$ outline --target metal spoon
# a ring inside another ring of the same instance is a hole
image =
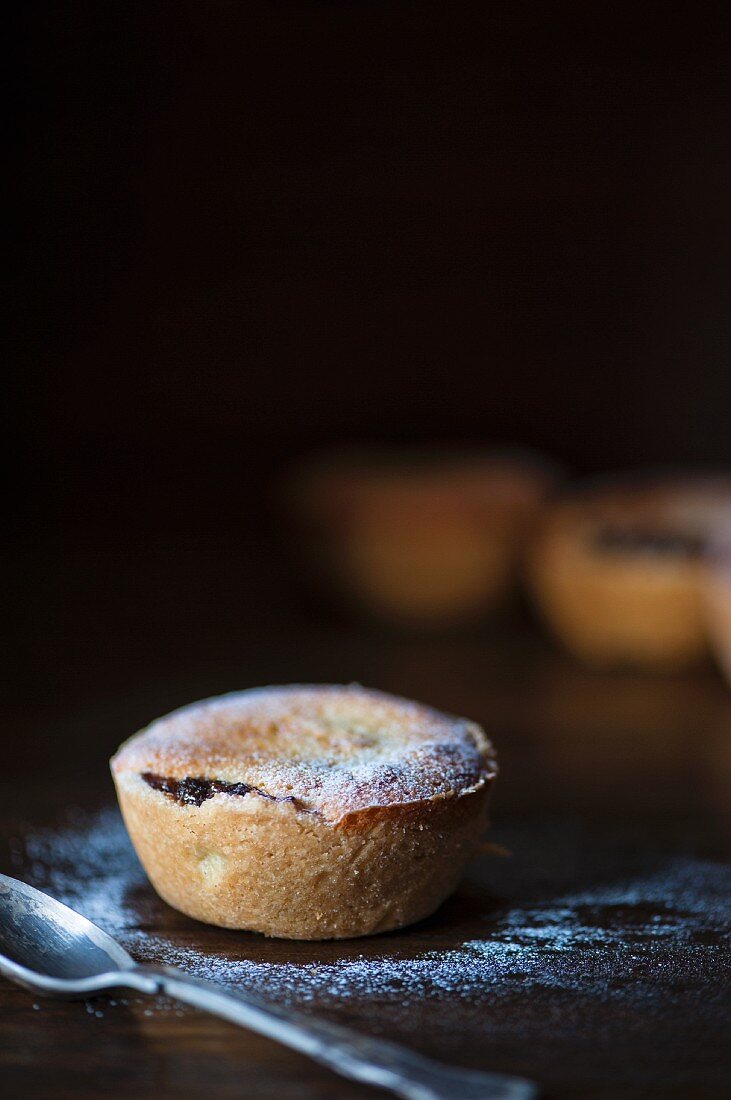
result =
[[[173,968],[137,963],[112,937],[81,915],[56,900],[18,880],[0,874],[0,973],[35,993],[64,998],[84,998],[124,986],[149,995],[164,994],[249,1029],[303,1053],[345,1077],[388,1089],[408,1100],[530,1100],[538,1094],[534,1085],[523,1078],[455,1069],[430,1060],[391,1043],[361,1035],[338,1025],[274,1006],[249,996],[227,991],[214,984]]]

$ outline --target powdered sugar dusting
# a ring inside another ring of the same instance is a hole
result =
[[[115,774],[148,772],[173,779],[197,777],[246,785],[279,800],[294,798],[298,806],[336,823],[350,813],[370,808],[466,793],[492,779],[497,771],[492,749],[481,729],[472,723],[436,711],[424,705],[354,685],[294,686],[242,691],[192,704],[160,719],[124,744],[112,763]]]
[[[492,1029],[509,1026],[495,1011],[525,995],[528,1004],[553,1004],[555,1032],[564,1027],[561,1005],[594,998],[661,1010],[664,1002],[702,985],[708,990],[709,975],[723,971],[723,943],[728,944],[729,871],[714,863],[680,859],[668,861],[651,874],[535,902],[487,904],[481,920],[485,935],[438,937],[440,949],[430,949],[428,933],[370,939],[367,955],[362,952],[364,941],[291,946],[292,961],[272,961],[265,959],[272,941],[246,934],[230,933],[230,951],[220,952],[220,932],[216,932],[216,948],[205,945],[212,930],[173,914],[152,894],[116,811],[109,810],[54,831],[37,832],[15,848],[14,859],[26,879],[75,908],[117,937],[135,958],[176,966],[230,987],[251,991],[283,1005],[335,1010],[345,1004],[372,1017],[374,1005],[379,1008],[377,1027],[395,1026],[405,1033],[423,1026],[428,1012],[454,1013],[456,1028],[484,1027],[488,1011]],[[526,1015],[520,1025],[524,1032],[539,1031],[546,1020]]]

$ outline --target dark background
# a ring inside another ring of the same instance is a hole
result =
[[[18,49],[21,73],[13,175],[19,186],[20,255],[17,308],[22,340],[18,398],[9,435],[15,496],[8,577],[11,600],[11,727],[16,753],[53,753],[80,707],[104,700],[104,751],[156,711],[206,692],[268,678],[359,677],[359,660],[314,659],[312,635],[280,663],[270,655],[309,621],[286,571],[271,515],[278,475],[310,447],[339,442],[467,442],[538,447],[579,473],[644,463],[729,463],[729,317],[729,49],[725,3],[233,3],[21,4]],[[110,718],[109,698],[125,698],[124,710]],[[96,718],[81,722],[92,741]]]
[[[729,1095],[720,903],[730,831],[731,693],[711,663],[675,676],[590,671],[556,649],[524,607],[469,634],[440,637],[399,636],[322,607],[290,567],[286,534],[277,521],[281,476],[312,448],[343,443],[515,445],[548,453],[574,476],[650,463],[730,468],[731,89],[727,2],[330,2],[106,2],[17,4],[19,85],[10,137],[19,259],[8,283],[21,343],[8,443],[12,486],[5,572],[8,688],[0,714],[0,867],[65,895],[83,913],[110,888],[107,911],[153,941],[268,962],[410,957],[505,935],[500,916],[526,905],[528,925],[500,1000],[487,985],[484,1001],[405,998],[396,1019],[373,997],[307,1006],[453,1062],[530,1076],[555,1100],[718,1100]],[[493,837],[513,858],[477,860],[460,892],[428,922],[393,935],[347,944],[296,944],[198,926],[162,904],[140,876],[131,887],[119,880],[120,832],[96,856],[82,833],[114,798],[107,761],[119,742],[157,716],[195,699],[257,684],[355,680],[479,720],[498,746],[501,774],[492,800]],[[220,1021],[148,1010],[146,1001],[88,1014],[83,1005],[42,1002],[0,982],[0,1048],[7,1094],[50,1098],[239,1095],[359,1098],[367,1092]],[[71,823],[83,830],[66,865],[55,846]],[[47,869],[38,856],[37,829],[49,823]],[[567,892],[592,903],[562,909]],[[93,858],[110,861],[99,880]]]

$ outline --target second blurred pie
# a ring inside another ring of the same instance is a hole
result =
[[[691,664],[707,653],[708,641],[702,592],[707,547],[731,499],[731,482],[727,478],[688,476],[665,477],[635,475],[604,482],[567,496],[547,513],[529,556],[529,574],[534,595],[544,618],[568,648],[590,663],[608,667],[637,666],[671,670]]]
[[[703,576],[703,591],[707,625],[712,648],[717,661],[731,685],[731,505],[723,518],[724,520],[711,543]]]

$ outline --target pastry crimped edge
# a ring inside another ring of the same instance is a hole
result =
[[[193,705],[161,720],[175,723],[176,717],[195,727],[196,712],[242,699],[266,701],[267,693],[298,692],[328,693],[330,699],[357,697],[368,712],[368,704],[408,709],[409,721],[418,724],[420,716],[447,740],[436,741],[433,759],[427,731],[426,767],[419,765],[404,789],[387,791],[381,774],[370,791],[366,782],[349,791],[346,777],[340,797],[337,783],[328,787],[327,798],[289,788],[286,775],[274,770],[278,793],[254,787],[245,797],[218,793],[198,805],[182,805],[141,778],[146,759],[164,768],[166,759],[157,752],[146,758],[145,741],[157,723],[128,740],[112,760],[112,770],[125,823],[149,879],[164,900],[187,915],[212,924],[294,939],[342,938],[367,935],[410,924],[431,914],[455,888],[485,829],[488,790],[497,770],[491,746],[480,727],[407,701],[357,687],[294,687],[243,692]],[[470,769],[461,758],[461,745],[472,743],[474,754]],[[169,761],[189,772],[173,743]],[[225,778],[236,779],[228,765]],[[457,782],[450,784],[450,768]],[[213,756],[208,767],[218,766]],[[411,783],[415,797],[408,797]]]

